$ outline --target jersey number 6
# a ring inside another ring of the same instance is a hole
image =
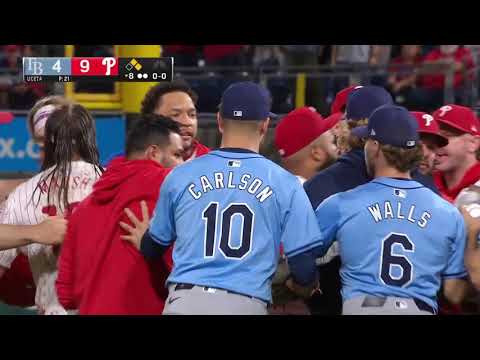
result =
[[[400,246],[404,252],[414,252],[414,245],[410,240],[407,235],[401,234],[391,233],[382,241],[382,247],[380,278],[384,284],[398,287],[402,287],[410,283],[413,277],[413,266],[406,256],[402,255],[395,255],[392,253],[395,245]],[[398,267],[401,271],[401,275],[397,276],[393,276],[391,272],[393,267]]]
[[[247,204],[241,203],[230,203],[221,213],[220,233],[221,233],[219,249],[225,258],[234,259],[241,259],[250,252],[251,247],[254,219],[254,214]],[[205,222],[205,235],[204,256],[208,258],[214,256],[215,250],[216,231],[218,218],[218,208],[219,204],[216,202],[211,202],[205,210],[202,215]],[[232,220],[233,216],[240,216],[242,220],[242,229],[240,233],[241,241],[239,247],[232,247],[230,243]]]

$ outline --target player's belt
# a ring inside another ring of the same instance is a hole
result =
[[[383,307],[387,300],[387,298],[383,297],[367,295],[364,300],[361,306],[364,307]],[[426,311],[430,313],[435,315],[436,313],[435,309],[423,301],[415,298],[413,298],[414,303],[415,303],[419,310]]]
[[[266,304],[268,305],[269,304],[265,301],[261,299],[248,295],[229,290],[204,286],[195,285],[193,284],[177,283],[174,289],[175,291],[180,290],[190,290],[192,289],[196,286],[201,288],[205,291],[209,291],[210,289],[215,290],[225,291],[225,292],[250,298],[253,299],[261,301]]]

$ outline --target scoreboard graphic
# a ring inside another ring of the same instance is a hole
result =
[[[23,57],[23,80],[28,83],[46,82],[50,81],[57,82],[69,82],[81,79],[109,81],[138,82],[147,82],[172,81],[173,75],[173,57],[153,58],[127,58],[105,57],[74,57],[70,58],[64,57],[59,58],[47,57]]]

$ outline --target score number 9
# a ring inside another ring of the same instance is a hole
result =
[[[80,61],[80,71],[84,73],[90,72],[89,71],[90,69],[90,65],[88,60],[86,59],[84,59]]]

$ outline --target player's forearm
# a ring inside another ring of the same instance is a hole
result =
[[[454,304],[460,304],[465,297],[469,288],[468,282],[463,279],[448,279],[444,281],[444,294],[448,301]]]
[[[4,250],[19,247],[30,244],[36,241],[36,235],[34,226],[22,225],[0,225],[0,250]]]
[[[147,229],[142,238],[140,245],[140,251],[146,259],[154,259],[160,257],[165,253],[169,246],[163,246],[154,240],[148,229]]]

